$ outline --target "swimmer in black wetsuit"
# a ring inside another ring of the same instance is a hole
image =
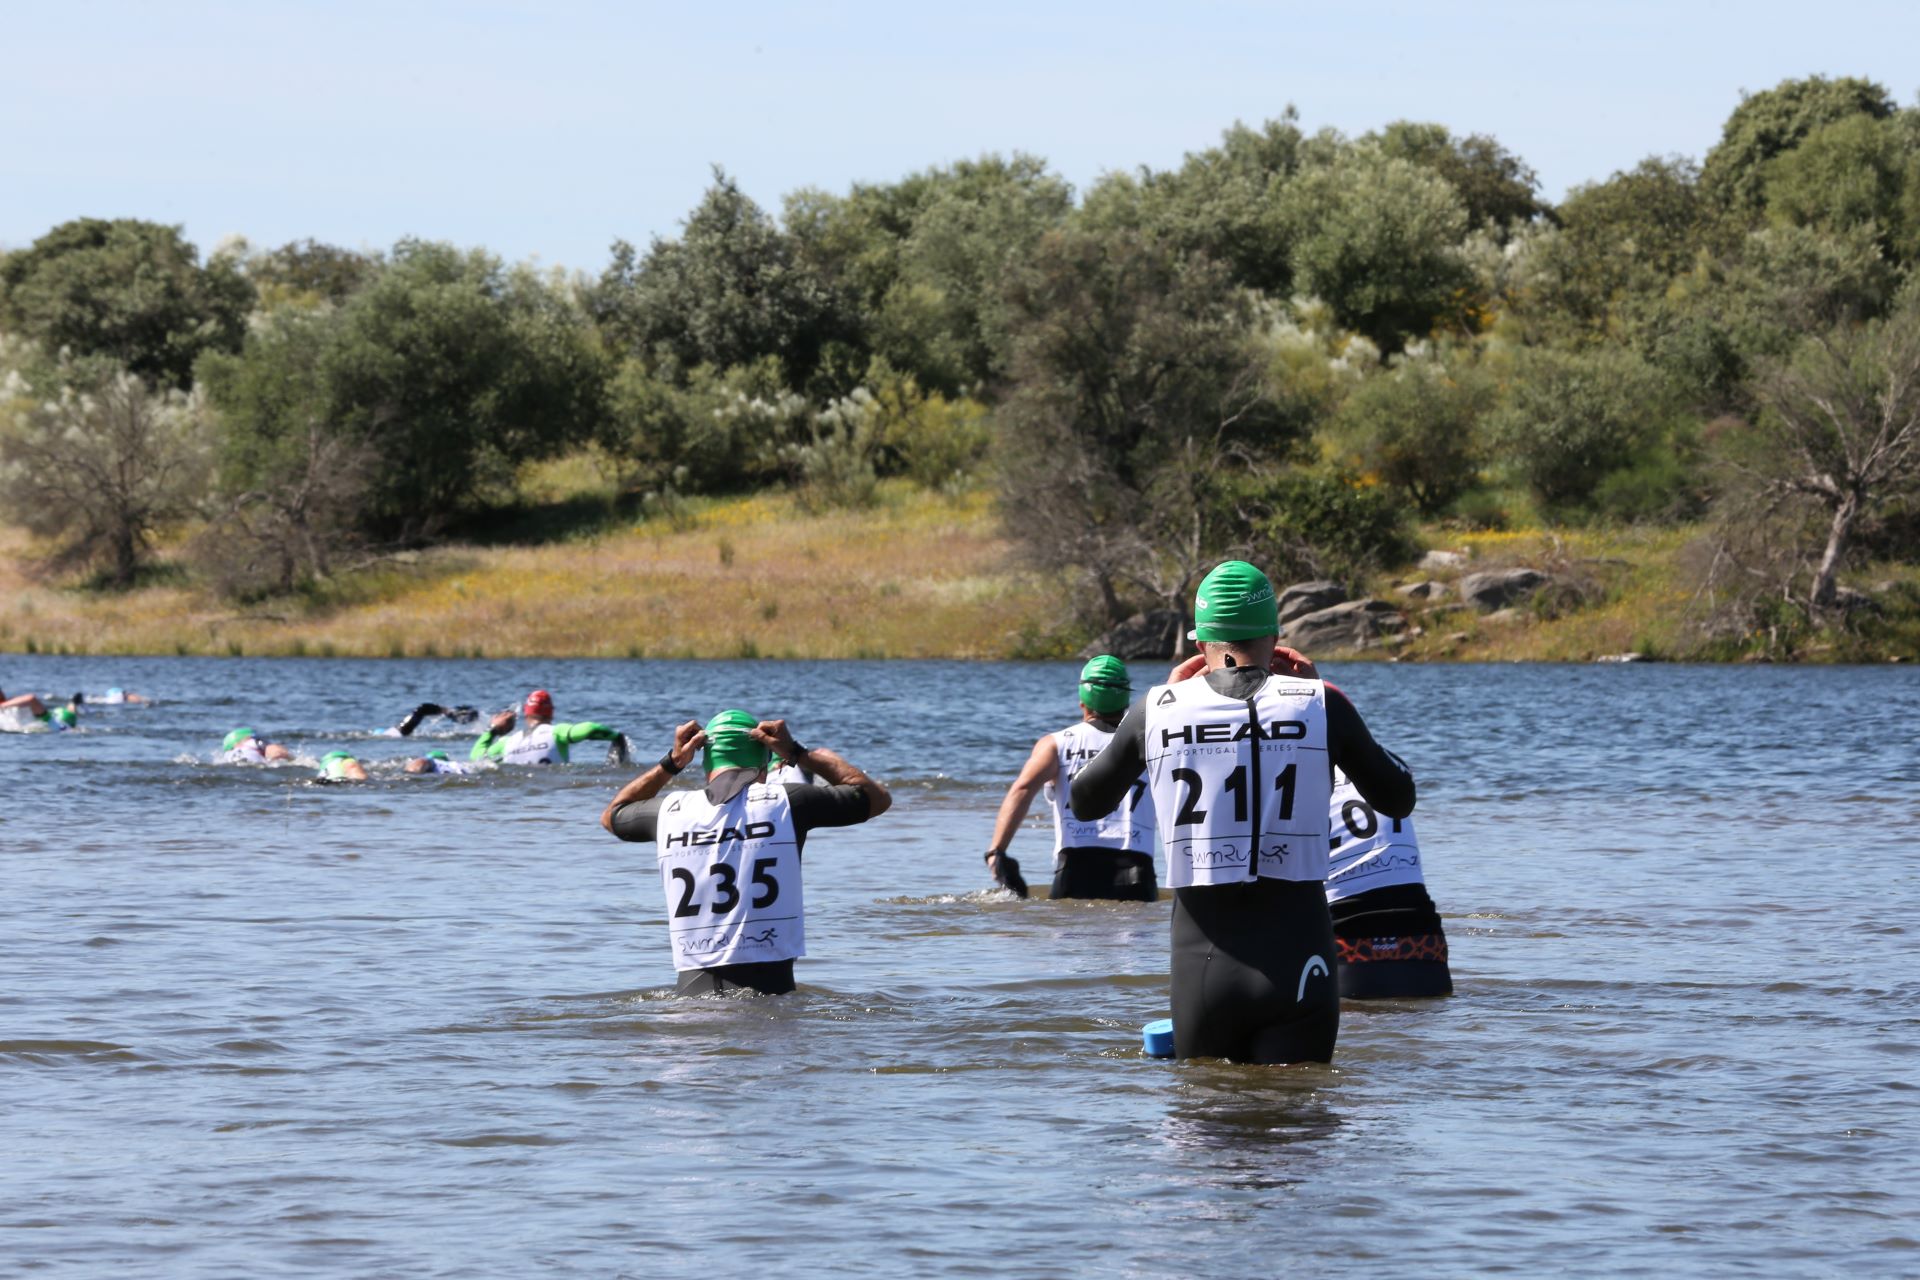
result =
[[[1382,818],[1341,773],[1336,772],[1330,815],[1331,853],[1326,890],[1339,954],[1338,983],[1342,998],[1363,999],[1445,996],[1452,993],[1448,943],[1438,911],[1426,887],[1421,853],[1411,818]]]
[[[1234,561],[1219,566],[1203,581],[1196,600],[1194,633],[1203,650],[1131,707],[1106,749],[1072,781],[1072,811],[1086,821],[1119,806],[1144,767],[1157,803],[1174,900],[1171,991],[1176,1057],[1207,1056],[1262,1063],[1330,1061],[1337,1035],[1339,1005],[1333,970],[1337,952],[1324,890],[1333,767],[1342,768],[1374,809],[1391,817],[1404,817],[1414,809],[1415,782],[1405,765],[1375,742],[1350,702],[1321,683],[1310,661],[1277,643],[1277,609],[1270,582],[1249,563]]]
[[[704,730],[695,720],[678,726],[672,746],[662,759],[619,791],[602,814],[601,825],[621,840],[654,842],[670,910],[669,927],[680,994],[710,994],[739,989],[781,995],[794,990],[793,959],[804,953],[804,923],[800,911],[800,861],[807,833],[820,828],[857,825],[883,813],[892,805],[889,790],[828,749],[806,749],[795,742],[784,720],[760,720],[740,710],[717,715]],[[660,793],[704,746],[706,750],[704,789]],[[768,764],[775,758],[825,780],[827,785],[766,783]]]

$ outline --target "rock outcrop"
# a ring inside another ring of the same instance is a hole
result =
[[[1498,610],[1523,602],[1551,581],[1548,575],[1532,568],[1521,567],[1480,572],[1466,576],[1459,584],[1462,600],[1485,612]]]
[[[1347,601],[1349,596],[1340,585],[1331,581],[1322,580],[1294,584],[1281,591],[1277,599],[1279,622],[1283,628],[1293,620]]]
[[[1385,637],[1403,632],[1407,626],[1407,620],[1400,610],[1388,602],[1375,598],[1342,603],[1307,614],[1286,625],[1283,632],[1285,643],[1311,656],[1334,651],[1367,649],[1383,642]]]
[[[1108,653],[1125,661],[1147,659],[1171,659],[1176,655],[1188,623],[1177,610],[1163,609],[1136,614],[1104,633],[1079,653],[1083,659]]]

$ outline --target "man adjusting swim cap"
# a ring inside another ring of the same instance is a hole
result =
[[[1197,590],[1195,604],[1195,629],[1188,633],[1188,638],[1204,642],[1230,642],[1278,635],[1279,627],[1276,595],[1267,576],[1249,562],[1235,560],[1222,563],[1206,575]]]
[[[758,718],[745,711],[736,709],[720,712],[706,726],[707,743],[704,756],[704,767],[710,773],[723,769],[734,768],[760,769],[766,767],[771,757],[769,746],[751,736],[760,723]]]

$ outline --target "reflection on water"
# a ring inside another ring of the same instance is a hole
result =
[[[1908,922],[1920,907],[1920,672],[1359,666],[1335,672],[1379,734],[1420,772],[1422,836],[1453,945],[1459,996],[1346,1007],[1335,1064],[1277,1070],[1145,1059],[1139,1026],[1165,1014],[1169,905],[1019,902],[987,885],[980,857],[999,798],[1040,731],[1071,719],[1076,665],[112,660],[0,658],[0,686],[142,688],[161,705],[99,710],[78,734],[0,735],[0,1139],[0,1246],[12,1267],[81,1275],[380,1274],[1258,1275],[1293,1269],[1616,1274],[1902,1274],[1916,1269],[1920,1009]],[[651,853],[607,839],[596,816],[624,772],[601,763],[420,780],[397,772],[419,744],[375,735],[421,698],[504,706],[538,683],[570,713],[627,729],[644,761],[676,722],[750,702],[895,783],[898,807],[878,822],[808,842],[809,946],[798,995],[775,1000],[675,996]],[[243,722],[288,742],[308,762],[341,745],[370,764],[366,785],[310,786],[311,768],[239,769],[211,764],[221,735]],[[1047,865],[1048,833],[1031,825],[1014,850],[1030,870]]]

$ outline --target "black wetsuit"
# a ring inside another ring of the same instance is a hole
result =
[[[1386,885],[1330,903],[1333,927],[1342,959],[1338,976],[1341,996],[1356,999],[1441,996],[1453,993],[1443,923],[1424,884]]]
[[[856,786],[785,785],[794,823],[796,850],[803,854],[807,832],[819,828],[857,825],[871,817],[871,804],[866,792]],[[783,994],[795,990],[792,960],[735,964],[679,971],[678,990],[683,994],[709,994],[742,987],[763,994]],[[631,802],[616,809],[611,820],[612,833],[624,841],[651,842],[656,839],[658,814],[665,794],[647,800]],[[730,769],[712,774],[704,790],[709,801],[717,805],[728,803],[758,777],[758,770]]]
[[[1323,883],[1260,878],[1239,884],[1176,888],[1172,934],[1171,995],[1176,1057],[1209,1056],[1264,1063],[1331,1060],[1338,1029],[1338,992],[1330,971],[1337,953]],[[1406,817],[1415,807],[1415,784],[1410,769],[1374,741],[1352,703],[1331,687],[1326,698],[1329,767],[1343,770],[1370,805],[1388,817]],[[1084,822],[1111,811],[1121,802],[1146,765],[1144,699],[1132,705],[1108,747],[1076,775],[1071,788],[1072,812]],[[1268,677],[1267,672],[1241,667],[1216,670],[1203,676],[1215,693],[1251,700]]]

